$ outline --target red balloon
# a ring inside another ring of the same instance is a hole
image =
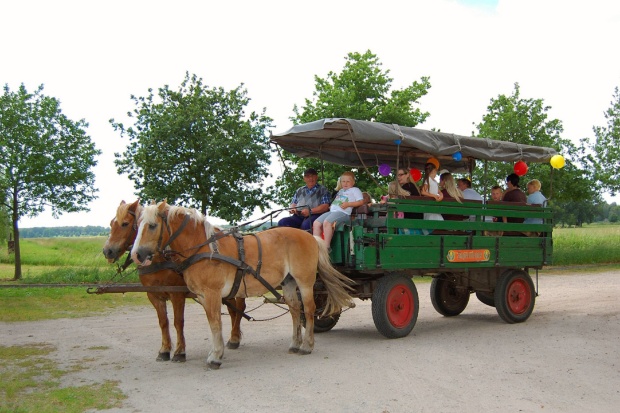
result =
[[[415,182],[419,181],[420,180],[422,176],[421,171],[416,168],[411,168],[409,172],[410,172],[410,175]]]
[[[514,171],[518,176],[522,176],[526,174],[528,170],[528,168],[527,164],[523,161],[518,161],[514,166]]]

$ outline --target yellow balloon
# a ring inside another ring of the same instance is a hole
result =
[[[556,155],[555,155],[550,159],[550,163],[553,168],[559,169],[565,166],[565,160],[563,156],[558,154]]]

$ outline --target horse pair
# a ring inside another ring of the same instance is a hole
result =
[[[218,369],[222,362],[224,348],[221,327],[221,297],[233,296],[239,300],[271,291],[279,295],[274,289],[281,285],[284,300],[289,307],[293,323],[293,334],[288,353],[309,354],[314,348],[314,319],[316,308],[314,297],[314,285],[318,274],[327,292],[326,304],[322,315],[340,314],[342,308],[354,306],[348,291],[353,281],[336,270],[331,264],[327,247],[323,240],[304,231],[287,227],[279,227],[243,237],[235,231],[220,231],[211,225],[203,215],[192,209],[171,206],[164,202],[156,205],[150,205],[141,210],[139,224],[131,252],[132,259],[139,265],[146,266],[166,260],[174,262],[183,275],[183,279],[205,309],[211,331],[213,343],[206,362],[210,369]],[[301,301],[305,318],[305,334],[301,335]],[[131,224],[117,216],[116,220],[127,227]],[[114,252],[105,256],[113,260]]]
[[[155,205],[146,206],[141,214],[137,235],[130,255],[138,265],[148,265],[159,257],[165,256],[177,264],[190,291],[196,294],[198,300],[204,307],[211,331],[213,344],[206,363],[211,370],[221,366],[224,350],[221,328],[221,297],[233,296],[239,298],[264,295],[268,290],[279,295],[274,289],[281,285],[284,302],[289,306],[293,324],[293,334],[288,353],[310,354],[314,346],[314,319],[316,308],[314,297],[314,285],[318,274],[327,293],[325,309],[321,315],[331,315],[340,313],[342,308],[354,306],[347,288],[354,282],[336,270],[331,264],[327,247],[324,241],[304,231],[288,227],[279,227],[249,235],[243,236],[236,231],[218,231],[196,210],[168,205],[165,201]],[[305,331],[302,338],[301,305],[305,315]]]
[[[172,362],[184,362],[186,358],[186,346],[184,334],[184,315],[185,301],[189,294],[181,292],[147,292],[147,296],[157,313],[162,336],[162,343],[156,359],[158,361],[167,361],[171,359],[170,355],[172,347],[166,301],[171,300],[174,316],[174,324],[177,335],[176,348],[172,358]],[[133,246],[137,233],[139,216],[144,208],[138,200],[130,204],[122,201],[118,207],[115,216],[110,223],[110,235],[103,248],[103,254],[111,264],[115,262]],[[145,286],[186,286],[181,273],[174,269],[174,266],[167,265],[163,257],[157,255],[152,266],[139,269],[140,282]],[[240,326],[241,320],[241,314],[245,309],[245,301],[242,297],[234,300],[229,300],[227,304],[235,306],[239,311],[229,310],[232,327],[230,339],[227,344],[227,348],[234,349],[239,348],[241,336]]]

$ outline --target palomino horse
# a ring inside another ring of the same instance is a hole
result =
[[[343,307],[354,306],[347,290],[352,281],[332,267],[325,242],[300,229],[279,227],[243,237],[235,232],[215,232],[214,227],[196,210],[167,205],[165,201],[159,204],[145,207],[142,213],[137,237],[131,255],[136,263],[149,264],[151,257],[169,247],[177,261],[182,256],[189,257],[183,262],[179,262],[188,288],[197,295],[199,301],[205,309],[212,335],[213,345],[206,362],[210,369],[220,368],[224,351],[220,310],[222,297],[228,296],[232,291],[236,297],[260,296],[268,291],[275,292],[274,287],[281,285],[285,301],[289,306],[293,322],[293,334],[289,353],[310,354],[314,345],[314,315],[316,308],[313,289],[318,271],[327,291],[327,303],[323,316],[339,313]],[[301,307],[297,293],[297,287],[300,293],[306,321],[305,332],[302,340]]]
[[[162,335],[162,345],[157,357],[157,361],[169,361],[172,346],[167,311],[166,301],[171,300],[174,314],[174,324],[177,334],[177,343],[172,362],[182,362],[186,360],[186,346],[184,334],[184,310],[187,293],[179,292],[147,292],[147,296],[157,313]],[[117,209],[115,218],[110,223],[110,235],[102,250],[109,263],[116,262],[133,244],[137,234],[138,218],[143,209],[138,200],[131,204],[122,201]],[[181,274],[169,267],[160,266],[164,258],[157,256],[154,260],[154,265],[151,269],[145,268],[139,269],[141,283],[145,286],[186,286]],[[241,336],[240,326],[241,314],[245,309],[245,300],[241,298],[231,302],[240,312],[229,310],[231,318],[232,330],[230,339],[227,344],[227,348],[234,349],[239,348]]]

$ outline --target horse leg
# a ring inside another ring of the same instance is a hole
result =
[[[186,298],[184,293],[170,293],[170,295],[174,313],[174,324],[177,334],[177,343],[173,358],[172,359],[173,362],[186,362],[186,354],[185,352],[186,346],[184,334],[184,311]]]
[[[232,299],[228,300],[229,305],[233,305],[240,312],[233,310],[229,307],[228,311],[230,315],[232,328],[230,338],[226,345],[226,348],[233,349],[238,349],[240,345],[241,334],[240,325],[242,318],[241,312],[242,313],[246,310],[245,298],[235,298],[234,300]]]
[[[291,353],[298,353],[302,345],[301,326],[301,304],[297,295],[297,284],[292,280],[285,280],[282,286],[283,296],[289,308],[293,324],[293,331],[292,340],[288,352]]]
[[[314,343],[314,320],[316,309],[316,304],[314,298],[313,284],[304,287],[299,286],[302,302],[303,300],[304,313],[306,322],[305,325],[305,329],[302,346],[299,350],[299,354],[304,355],[309,354],[313,351]]]
[[[207,359],[207,365],[208,369],[218,369],[221,365],[224,352],[224,341],[222,335],[221,306],[221,297],[219,291],[204,290],[204,298],[202,301],[207,317],[211,331],[213,345]]]
[[[162,346],[155,361],[170,361],[171,339],[169,331],[169,323],[167,313],[166,300],[161,296],[148,292],[147,296],[157,313],[162,336]]]

